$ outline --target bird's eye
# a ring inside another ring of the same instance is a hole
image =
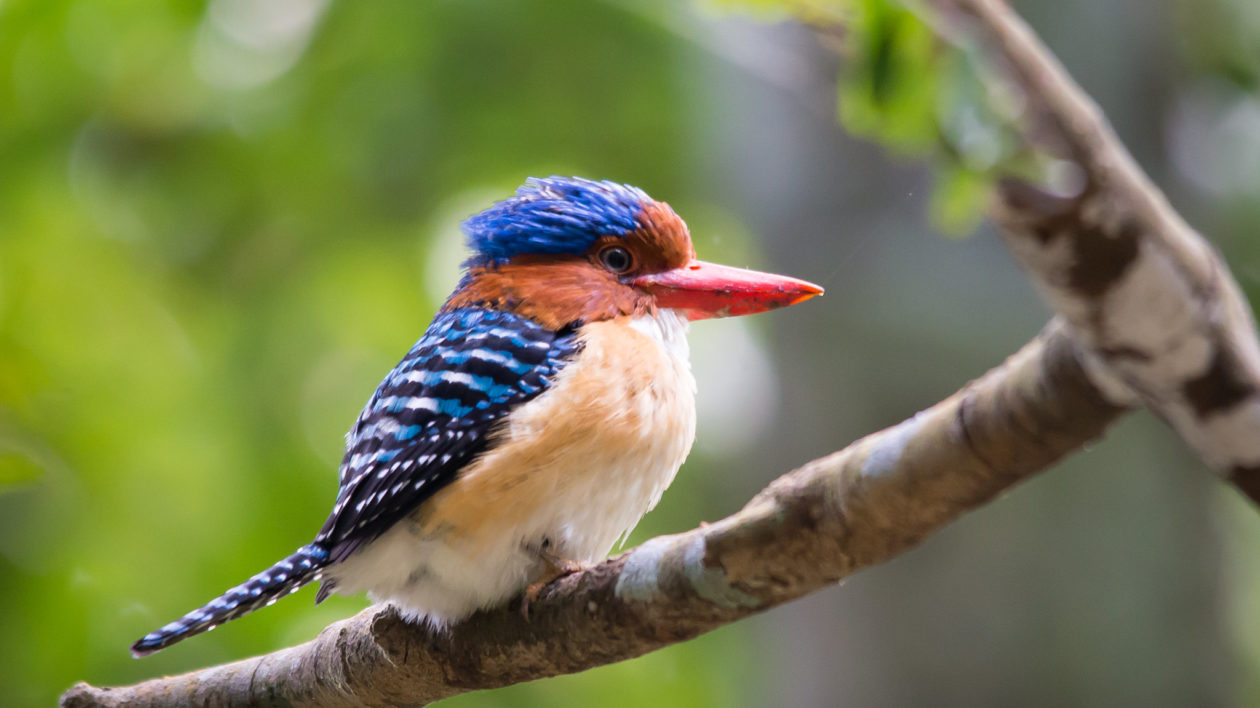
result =
[[[626,248],[618,246],[610,246],[599,251],[598,256],[600,262],[605,268],[614,273],[621,274],[625,273],[633,267],[633,257]]]

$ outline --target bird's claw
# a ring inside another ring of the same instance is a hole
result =
[[[530,622],[530,607],[538,598],[544,588],[556,580],[584,569],[584,565],[576,561],[555,557],[548,553],[541,553],[546,564],[546,568],[539,579],[527,586],[522,595],[521,606],[521,614],[526,622]]]

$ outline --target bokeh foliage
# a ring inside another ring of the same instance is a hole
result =
[[[842,126],[854,136],[877,142],[897,158],[927,162],[935,176],[929,207],[932,222],[942,233],[957,237],[969,235],[978,225],[993,182],[1000,176],[1020,175],[1035,178],[1045,169],[1044,159],[1023,145],[1017,134],[1018,109],[983,81],[994,76],[980,48],[958,33],[954,33],[955,44],[947,43],[930,23],[933,13],[924,3],[887,0],[725,0],[724,6],[764,13],[776,11],[814,28],[844,59],[837,86],[837,115]]]
[[[217,662],[309,638],[320,627],[363,606],[363,599],[337,599],[312,610],[309,593],[142,663],[127,657],[126,644],[309,540],[332,502],[343,433],[380,377],[414,341],[454,280],[459,218],[513,189],[526,175],[559,173],[615,177],[669,197],[685,212],[688,171],[680,162],[687,110],[674,79],[680,43],[617,7],[572,1],[508,5],[487,2],[377,3],[273,2],[37,2],[0,3],[0,485],[0,604],[4,605],[1,673],[6,705],[47,704],[75,679],[113,684]],[[735,649],[613,669],[610,681],[722,703],[717,671],[739,660]],[[686,684],[638,681],[645,670]],[[653,697],[626,688],[626,706]]]
[[[686,29],[695,20],[679,3],[469,0],[354,2],[299,0],[129,3],[121,0],[5,0],[0,3],[0,607],[0,682],[4,705],[48,705],[70,682],[120,683],[219,662],[301,641],[365,604],[351,597],[310,608],[311,591],[139,663],[129,658],[128,643],[309,540],[330,504],[342,436],[379,378],[412,343],[455,279],[459,220],[533,174],[580,174],[630,181],[669,201],[688,218],[702,255],[753,266],[766,257],[713,184],[730,184],[702,137],[735,120],[699,98],[708,59]],[[973,52],[937,43],[920,14],[882,0],[810,3],[742,0],[765,22],[803,11],[809,21],[839,11],[846,22],[836,116],[845,130],[882,144],[901,164],[929,163],[934,196],[917,208],[950,234],[971,232],[994,175],[1039,167],[1010,136],[1008,109],[983,90]],[[1184,30],[1186,109],[1169,124],[1191,141],[1167,181],[1204,230],[1215,235],[1255,302],[1260,260],[1260,169],[1246,160],[1260,152],[1248,115],[1258,115],[1260,15],[1249,0],[1185,1]],[[836,325],[837,335],[812,330],[775,351],[800,350],[796,362],[825,361],[766,454],[778,470],[848,441],[823,435],[859,404],[839,406],[820,391],[839,384],[871,410],[851,434],[899,419],[996,361],[1007,341],[976,361],[958,364],[956,333],[942,332],[925,358],[914,336],[933,336],[936,312],[883,310],[872,307],[881,341],[866,343],[859,314]],[[744,624],[647,657],[571,678],[454,699],[463,705],[754,705],[774,683],[766,640]],[[760,484],[729,475],[733,456],[702,416],[700,449],[636,539],[726,514]],[[1251,592],[1260,588],[1253,548],[1227,548],[1238,662],[1260,668],[1260,635]],[[843,356],[896,369],[897,386],[864,393],[834,361]],[[747,388],[755,352],[739,361],[723,389]],[[1057,637],[1065,666],[1083,654],[1066,630]],[[771,410],[728,403],[737,418],[772,418]],[[1223,147],[1212,140],[1222,124],[1241,137]],[[1052,665],[1046,669],[1072,687],[1077,675]],[[818,259],[829,245],[819,242],[798,260]],[[812,431],[809,448],[785,432]],[[848,275],[860,297],[861,273]],[[1089,667],[1119,660],[1099,655]]]

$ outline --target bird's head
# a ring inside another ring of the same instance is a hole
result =
[[[686,225],[666,203],[655,201],[638,188],[606,181],[595,181],[579,178],[551,177],[528,180],[513,196],[466,220],[463,227],[474,255],[465,264],[467,273],[445,307],[479,306],[516,312],[554,329],[575,323],[599,321],[627,315],[654,314],[657,309],[673,309],[691,320],[748,314],[795,304],[824,292],[820,287],[798,279],[698,261]]]

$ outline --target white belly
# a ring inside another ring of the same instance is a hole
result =
[[[489,451],[463,471],[457,479],[376,540],[325,573],[341,595],[367,591],[374,600],[394,602],[410,617],[441,625],[511,599],[544,571],[538,549],[546,540],[550,552],[563,559],[584,562],[600,559],[655,505],[690,450],[695,431],[694,380],[689,369],[685,321],[670,310],[656,316],[588,324],[580,332],[586,347],[557,377],[548,391],[514,411]]]

